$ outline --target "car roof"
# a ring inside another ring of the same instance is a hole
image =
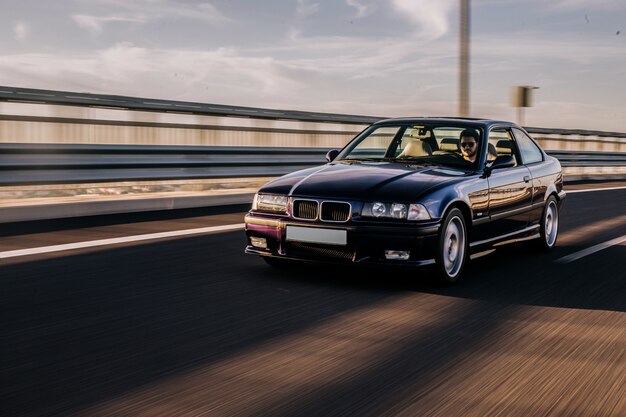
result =
[[[408,117],[406,118],[394,118],[381,120],[373,124],[375,125],[412,124],[418,124],[422,123],[429,124],[447,124],[471,127],[489,128],[494,125],[502,125],[516,127],[520,127],[516,124],[511,122],[488,119],[474,118],[448,117]]]

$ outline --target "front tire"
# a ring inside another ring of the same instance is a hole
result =
[[[547,252],[553,249],[556,245],[558,234],[559,219],[558,202],[554,196],[550,196],[546,202],[542,215],[540,226],[540,236],[536,241],[536,246],[542,251]]]
[[[446,284],[455,284],[461,277],[466,263],[468,248],[467,230],[464,217],[461,211],[457,208],[454,208],[447,213],[442,224],[441,232],[439,237],[436,258],[437,271],[440,281]]]

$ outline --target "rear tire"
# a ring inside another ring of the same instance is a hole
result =
[[[439,280],[443,283],[448,285],[456,283],[461,278],[467,259],[468,247],[467,230],[464,217],[461,211],[457,208],[454,208],[448,212],[443,221],[438,241],[438,246],[436,254],[436,267]]]
[[[558,202],[554,196],[550,196],[546,202],[542,215],[540,226],[540,237],[535,240],[535,244],[538,249],[545,252],[552,250],[556,245],[558,234],[559,219]]]

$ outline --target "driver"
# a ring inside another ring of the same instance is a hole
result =
[[[479,136],[477,131],[473,129],[466,129],[461,132],[460,137],[460,143],[462,155],[465,160],[473,163],[476,161],[477,155]]]

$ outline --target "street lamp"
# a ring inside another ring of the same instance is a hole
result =
[[[513,99],[513,107],[517,107],[517,121],[520,126],[524,124],[524,113],[523,108],[528,107],[532,107],[532,90],[539,89],[539,87],[535,86],[514,86],[512,95]]]

